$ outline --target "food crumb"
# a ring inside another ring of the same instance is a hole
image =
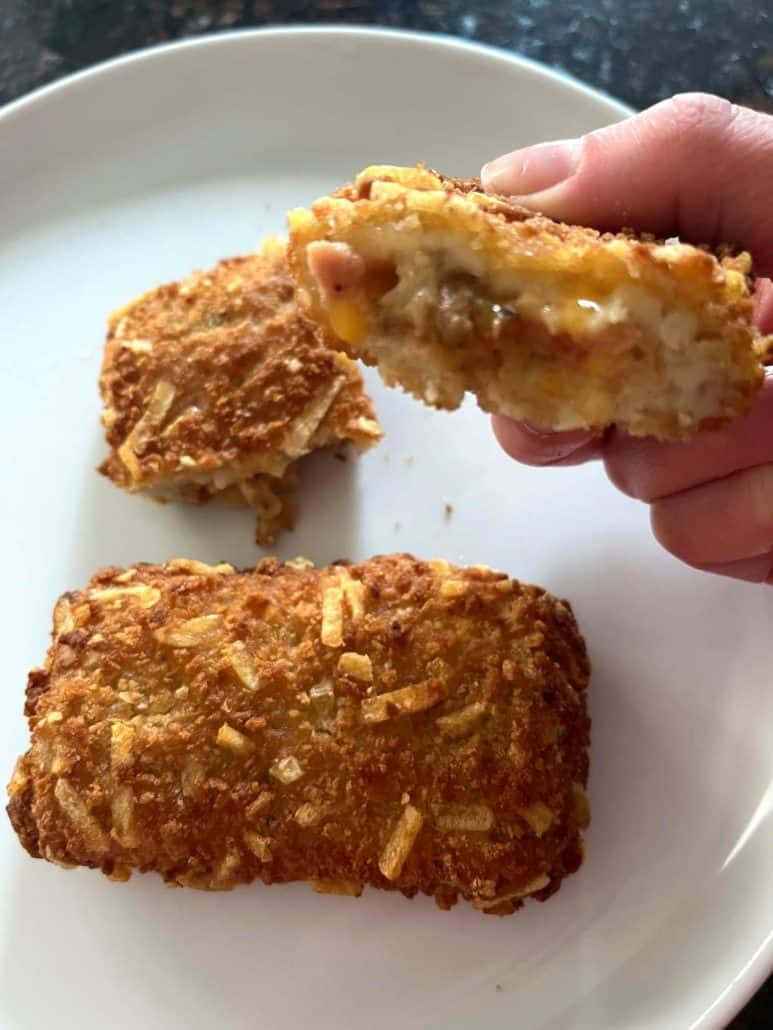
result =
[[[398,532],[401,528],[401,522],[399,521],[395,521],[393,525],[393,529]]]
[[[501,983],[497,983],[496,986],[496,991],[501,992],[503,988]]]
[[[451,503],[446,501],[444,507],[445,518],[448,520],[451,516],[453,514],[454,508]]]

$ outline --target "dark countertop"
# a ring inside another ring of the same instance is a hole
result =
[[[706,90],[773,113],[773,5],[767,0],[736,3],[721,0],[485,0],[478,2],[423,0],[277,0],[225,0],[221,2],[134,0],[121,3],[108,0],[0,0],[0,102],[6,101],[48,81],[129,50],[177,38],[236,27],[317,22],[379,25],[449,33],[507,48],[565,70],[639,108],[682,90]]]
[[[94,63],[143,46],[228,28],[314,22],[378,25],[448,33],[510,49],[565,70],[640,109],[677,91],[704,90],[773,113],[773,6],[769,0],[741,3],[724,0],[511,0],[485,0],[481,2],[414,0],[324,0],[317,2],[254,0],[167,2],[160,0],[131,0],[121,3],[108,0],[0,0],[0,104],[36,87]],[[773,1025],[773,976],[731,1025],[732,1030],[769,1030]]]

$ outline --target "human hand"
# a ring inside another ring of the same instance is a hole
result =
[[[667,100],[634,117],[578,139],[548,143],[516,151],[485,165],[480,176],[487,191],[506,195],[557,220],[613,231],[625,227],[697,243],[736,245],[751,252],[757,273],[755,319],[762,332],[773,332],[773,206],[773,118],[704,94],[686,94]],[[703,432],[689,443],[662,443],[650,438],[631,438],[615,427],[600,435],[581,431],[555,433],[495,415],[492,426],[500,444],[510,456],[529,465],[561,467],[601,458],[612,482],[628,495],[650,503],[653,534],[666,549],[693,567],[746,580],[773,584],[773,376],[768,376],[750,413],[719,432]]]

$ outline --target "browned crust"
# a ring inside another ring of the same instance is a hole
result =
[[[426,173],[436,178],[433,188],[440,188],[450,195],[465,196],[472,194],[481,195],[485,198],[487,211],[507,223],[528,223],[539,230],[556,236],[569,244],[583,240],[599,240],[606,243],[616,240],[659,246],[665,245],[666,240],[651,233],[637,231],[629,227],[622,227],[618,232],[600,231],[589,227],[573,225],[557,221],[526,207],[507,196],[486,193],[479,178],[464,179],[448,175],[419,163],[415,170],[395,168],[392,172],[382,169],[372,175],[360,174],[353,183],[347,183],[330,196],[353,202],[370,199],[372,184],[378,181],[391,181],[416,188],[415,172]],[[731,243],[723,243],[713,247],[707,244],[695,244],[693,250],[710,255],[726,267],[737,268],[745,273],[748,286],[750,290],[754,281],[751,263],[741,248]],[[399,175],[406,170],[410,175]]]
[[[180,562],[103,570],[84,589],[64,595],[55,609],[54,640],[43,669],[31,672],[26,696],[32,747],[19,762],[9,787],[9,816],[29,854],[63,864],[92,866],[121,878],[129,868],[158,871],[169,883],[220,889],[252,881],[314,880],[319,890],[356,894],[363,885],[431,895],[445,908],[461,895],[487,911],[510,912],[521,905],[519,892],[545,899],[581,864],[588,758],[587,655],[568,603],[481,566],[465,569],[395,555],[320,569],[266,558],[251,572]],[[375,721],[368,699],[388,694]],[[481,823],[478,829],[453,829],[459,819]],[[345,652],[368,656],[371,663],[343,659]]]
[[[11,797],[7,806],[8,815],[12,825],[21,843],[30,856],[36,858],[42,858],[38,844],[38,830],[33,811],[34,798],[32,782],[28,782],[20,792]]]
[[[200,503],[252,477],[282,477],[296,459],[315,448],[352,442],[359,450],[373,445],[381,437],[374,411],[355,363],[316,341],[312,325],[297,309],[283,244],[270,241],[261,253],[221,261],[215,268],[151,290],[111,316],[100,381],[106,437],[111,450],[99,470],[119,486]],[[160,385],[173,390],[172,400],[157,421],[148,423],[146,414]],[[231,489],[228,499],[246,500]],[[146,429],[138,439],[144,416]]]
[[[416,180],[411,176],[405,176],[398,174],[407,170],[395,168],[392,172],[380,169],[377,174],[371,175],[364,173],[358,176],[354,182],[346,184],[332,194],[332,198],[343,199],[353,202],[370,199],[373,183],[379,181],[389,181],[416,187]],[[415,170],[420,173],[427,173],[436,178],[437,182],[432,184],[432,188],[439,188],[449,195],[465,196],[471,193],[483,194],[483,187],[479,178],[465,179],[454,177],[426,167],[420,163]],[[523,222],[537,219],[542,221],[543,217],[506,197],[488,195],[489,204],[487,209],[508,222]],[[545,217],[545,222],[554,225],[560,225]],[[415,169],[408,169],[412,174]]]

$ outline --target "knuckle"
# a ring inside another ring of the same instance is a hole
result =
[[[672,132],[681,139],[691,142],[697,139],[715,139],[717,135],[722,135],[729,127],[734,119],[736,109],[731,102],[723,98],[710,94],[696,92],[692,93],[677,94],[667,103],[670,108],[668,112]]]
[[[677,93],[671,100],[671,113],[677,126],[688,131],[702,130],[718,126],[723,128],[733,121],[735,106],[723,97],[716,97],[710,93]]]
[[[693,160],[698,152],[702,159],[706,151],[711,150],[732,131],[732,125],[739,109],[726,99],[709,94],[696,92],[678,94],[641,113],[632,120],[632,126],[639,122],[639,136],[644,144],[653,139],[677,149],[680,155],[686,152]]]

